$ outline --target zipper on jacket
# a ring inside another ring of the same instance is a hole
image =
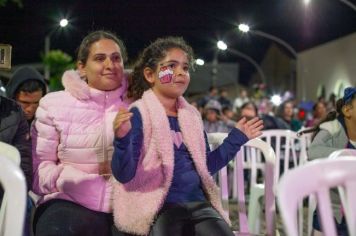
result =
[[[105,92],[104,101],[104,107],[103,126],[103,133],[102,131],[103,139],[102,145],[103,151],[103,161],[104,169],[106,167],[108,160],[107,148],[106,131],[106,109],[108,96],[107,92]],[[100,209],[104,208],[103,207],[104,202],[105,198],[104,195],[105,197],[106,186],[104,186],[104,188],[102,190],[102,196],[100,203]],[[106,181],[106,173],[103,173],[103,177]]]

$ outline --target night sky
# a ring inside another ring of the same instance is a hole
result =
[[[256,35],[243,35],[236,30],[236,26],[241,22],[249,23],[251,28],[271,34],[282,39],[287,42],[298,52],[338,38],[356,32],[356,11],[347,6],[339,0],[311,0],[307,8],[301,0],[236,0],[228,1],[224,0],[206,1],[140,1],[130,0],[124,1],[118,0],[84,1],[24,0],[22,9],[10,1],[5,7],[0,7],[0,43],[7,43],[13,46],[12,65],[40,61],[40,53],[44,51],[44,37],[51,32],[51,49],[60,49],[75,57],[75,52],[83,36],[93,30],[103,29],[114,31],[125,41],[129,56],[129,63],[135,60],[141,50],[157,37],[171,35],[184,37],[192,46],[197,57],[203,58],[207,62],[211,61],[216,47],[216,41],[222,39],[231,47],[248,55],[257,61],[261,61],[268,47],[272,41]],[[219,61],[240,63],[241,77],[248,77],[254,70],[253,66],[247,62],[228,53],[219,53]],[[63,30],[57,27],[57,21],[62,17],[67,17],[71,24]],[[356,0],[349,1],[356,5]]]

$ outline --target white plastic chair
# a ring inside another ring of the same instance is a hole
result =
[[[290,130],[278,129],[274,129],[272,130],[264,130],[260,138],[265,141],[273,147],[275,151],[276,157],[275,169],[276,171],[275,181],[277,182],[281,173],[280,172],[281,167],[280,164],[281,159],[283,162],[283,172],[287,172],[291,168],[289,163],[293,163],[294,167],[306,163],[307,159],[307,151],[306,153],[307,145],[307,139],[299,137],[296,132]]]
[[[26,181],[23,173],[19,166],[20,156],[16,148],[15,148],[10,145],[0,142],[0,181],[4,189],[4,195],[1,206],[0,213],[0,234],[7,236],[21,236],[23,232],[24,221],[25,219],[26,197]]]
[[[10,160],[14,162],[16,165],[20,166],[20,161],[21,163],[20,156],[20,155],[17,149],[13,146],[3,142],[0,142],[0,154],[4,155],[6,157]],[[0,228],[1,230],[3,223],[4,225],[5,212],[7,199],[6,193],[4,193],[3,197],[2,206],[0,210]],[[0,234],[1,236],[1,232],[0,230]]]
[[[264,130],[260,138],[264,140],[274,148],[276,155],[274,183],[276,184],[278,182],[281,175],[287,172],[292,168],[306,163],[308,158],[307,157],[307,144],[311,141],[305,136],[299,137],[297,133],[293,131],[285,129],[274,129],[270,130]],[[259,184],[254,187],[251,191],[251,195],[255,198],[251,199],[249,208],[254,208],[258,207],[258,199],[263,196],[263,191],[264,185]],[[304,223],[303,222],[303,215],[300,215],[299,223],[300,231],[302,231]],[[307,227],[311,229],[311,225],[309,223],[313,219],[309,219]],[[301,210],[303,208],[303,204],[301,202],[300,206]],[[281,173],[281,163],[283,168],[283,173]],[[291,162],[293,166],[290,166]]]
[[[244,176],[243,167],[244,169],[244,156],[246,149],[250,149],[251,153],[253,153],[252,148],[258,150],[263,153],[265,160],[264,169],[265,183],[268,187],[264,189],[265,205],[266,235],[275,235],[275,196],[273,191],[274,189],[274,172],[275,154],[272,148],[265,142],[259,139],[254,139],[246,143],[237,155],[235,159],[235,167],[234,176],[236,173],[236,181],[233,182],[237,189],[237,196],[239,219],[239,232],[235,235],[250,235],[250,233],[256,234],[260,232],[251,232],[256,228],[255,225],[249,225],[250,221],[250,217],[258,215],[255,213],[256,209],[249,209],[248,218],[246,212],[245,199]],[[226,212],[228,214],[228,208],[229,194],[227,172],[226,167],[219,172],[219,181],[222,197]],[[219,146],[228,135],[225,133],[209,133],[208,136],[209,143],[212,148],[212,150]],[[251,155],[251,164],[250,168],[257,172],[257,168],[256,161],[257,155]]]
[[[288,236],[296,236],[301,235],[297,218],[299,205],[302,200],[311,194],[315,195],[318,203],[318,211],[321,222],[323,234],[326,236],[332,236],[336,235],[335,225],[332,210],[329,191],[330,189],[338,186],[343,188],[345,192],[345,215],[349,230],[349,235],[356,236],[356,204],[355,200],[356,196],[356,161],[354,156],[341,156],[337,159],[321,159],[315,160],[289,171],[282,176],[277,187],[277,200],[286,231]]]
[[[20,164],[21,160],[19,151],[13,146],[3,142],[0,142],[0,154],[4,156],[13,161],[16,165],[20,166]]]
[[[307,228],[308,235],[311,235],[312,229],[312,227],[313,215],[317,205],[317,203],[314,195],[310,195],[308,201],[308,230]],[[341,156],[354,156],[356,161],[356,150],[352,149],[341,149],[331,153],[328,157],[330,159],[336,159],[340,157]],[[341,203],[343,205],[345,204],[345,200],[343,188],[339,187],[338,188],[338,192]]]

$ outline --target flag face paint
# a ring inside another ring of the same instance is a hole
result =
[[[173,71],[166,66],[162,66],[164,67],[161,67],[159,73],[158,72],[158,77],[161,83],[162,84],[171,83],[173,78]]]

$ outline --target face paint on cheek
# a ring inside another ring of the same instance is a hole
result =
[[[170,70],[167,66],[163,66],[162,68],[161,66],[159,73],[158,72],[158,77],[161,83],[162,84],[171,83],[173,79],[173,74],[174,74],[172,70]]]

